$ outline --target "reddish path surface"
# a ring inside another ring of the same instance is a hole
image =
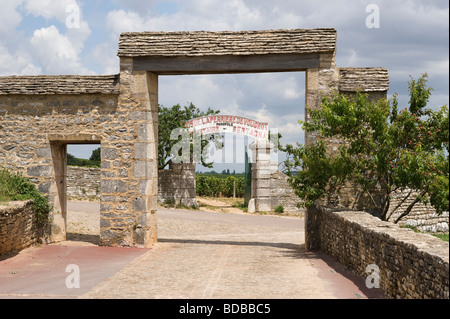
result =
[[[18,254],[7,258],[0,259],[0,298],[76,298],[87,292],[91,288],[114,274],[139,255],[145,253],[148,249],[83,246],[47,245],[25,249]],[[78,265],[80,288],[67,288],[66,279],[71,287],[73,282],[72,278],[75,274],[74,268],[65,269],[70,265]]]
[[[378,290],[366,288],[363,279],[353,275],[333,258],[319,252],[307,252],[303,247],[303,219],[241,214],[229,214],[183,210],[159,209],[158,214],[158,243],[150,249],[99,247],[91,243],[69,242],[26,249],[17,254],[0,258],[0,298],[215,298],[318,299],[339,299],[382,298],[382,293]],[[73,264],[79,268],[80,288],[68,288],[65,281],[75,276],[73,270],[66,272],[66,267]],[[85,213],[98,214],[98,205],[84,205],[75,205],[70,213],[74,214],[81,209]]]

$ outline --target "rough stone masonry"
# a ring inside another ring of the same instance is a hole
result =
[[[149,247],[157,240],[156,210],[158,189],[157,149],[158,135],[158,76],[169,74],[203,74],[304,71],[306,79],[306,120],[308,120],[308,109],[320,107],[322,97],[337,91],[354,92],[359,90],[385,98],[390,82],[385,68],[337,68],[335,59],[336,43],[336,30],[329,28],[317,29],[270,30],[229,32],[142,32],[122,34],[119,41],[120,74],[103,76],[14,76],[0,77],[0,166],[22,173],[33,181],[42,193],[47,195],[55,206],[52,218],[50,241],[64,240],[67,208],[67,144],[80,143],[92,143],[101,145],[101,178],[100,193],[101,205],[100,236],[102,245]],[[268,169],[258,166],[255,176],[263,176]],[[261,189],[254,192],[255,196],[266,196],[261,182]],[[312,133],[306,136],[307,143],[317,138]],[[263,207],[266,199],[262,197],[259,203]]]

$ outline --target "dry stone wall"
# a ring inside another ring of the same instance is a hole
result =
[[[47,240],[49,233],[47,228],[38,226],[34,217],[32,201],[18,201],[16,202],[8,202],[0,205],[0,255],[9,254],[7,253],[15,252]]]
[[[272,206],[272,210],[279,205],[283,206],[284,212],[293,213],[297,214],[301,216],[304,214],[304,208],[299,208],[297,205],[300,201],[299,197],[295,193],[294,189],[290,185],[287,180],[288,180],[288,176],[280,171],[278,170],[271,174],[270,178],[271,192]]]
[[[90,167],[81,167],[69,166],[67,170],[67,196],[78,199],[100,199],[100,179],[101,173],[100,168]]]
[[[196,195],[195,164],[183,163],[176,164],[171,162],[169,165],[169,169],[165,170],[159,170],[158,175],[158,203],[170,203],[176,205],[182,205],[190,207],[199,205],[196,200]]]
[[[158,170],[158,203],[166,203],[170,202],[171,204],[189,206],[199,206],[196,200],[195,183],[195,164],[170,164],[169,170]],[[97,168],[79,167],[69,166],[67,173],[67,195],[75,199],[100,199],[100,184],[101,170]]]
[[[307,211],[306,222],[306,243],[309,249],[319,249],[335,257],[344,265],[365,279],[373,274],[373,264],[379,269],[379,284],[389,298],[412,299],[435,298],[449,299],[449,243],[428,234],[416,233],[409,229],[402,228],[398,225],[383,221],[364,212],[354,211],[338,211],[320,207],[316,207]],[[372,270],[368,271],[368,265]]]
[[[444,212],[440,215],[437,214],[435,210],[431,205],[427,205],[420,203],[416,203],[410,213],[399,221],[399,225],[405,225],[415,227],[420,231],[436,233],[449,233],[449,212]],[[392,214],[390,221],[395,221],[414,199],[418,192],[413,192],[408,198],[409,190],[398,191],[394,194],[390,205],[391,211],[400,204],[404,197],[408,197],[407,198],[397,211]]]

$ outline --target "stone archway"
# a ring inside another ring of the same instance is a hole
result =
[[[277,72],[306,71],[306,108],[317,108],[320,104],[321,96],[329,94],[334,90],[338,90],[339,72],[335,65],[336,30],[332,29],[298,29],[296,30],[277,30],[230,32],[149,32],[123,33],[120,38],[118,54],[121,68],[119,105],[127,104],[137,112],[141,112],[141,118],[147,119],[146,130],[148,139],[140,141],[135,147],[151,150],[156,149],[157,133],[158,75],[207,74]],[[142,177],[148,184],[157,185],[157,157],[155,153],[147,152],[144,161],[138,165],[144,165],[145,169]],[[156,210],[156,201],[157,191],[153,188],[148,188],[146,194],[145,211],[153,214]],[[307,136],[306,140],[312,140],[314,136]],[[151,226],[156,229],[156,224]]]

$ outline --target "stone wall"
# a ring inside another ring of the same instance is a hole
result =
[[[33,201],[18,201],[16,202],[9,202],[4,204],[0,204],[0,255],[2,255],[21,250],[46,240],[48,236],[47,229],[37,226],[34,216],[33,209]]]
[[[197,206],[195,186],[195,164],[171,164],[168,170],[159,170],[158,175],[158,203],[164,203],[169,202],[176,205],[193,206]],[[99,168],[74,167],[69,166],[67,173],[67,195],[79,199],[100,199],[100,177],[101,173]]]
[[[449,212],[444,212],[440,215],[437,215],[435,210],[431,205],[427,205],[420,203],[416,203],[410,213],[399,221],[399,225],[406,225],[416,227],[419,231],[438,233],[449,233]],[[408,196],[409,190],[405,190],[403,191],[397,191],[393,197],[390,205],[391,211],[400,204],[402,199]],[[417,192],[413,192],[400,207],[400,209],[392,214],[390,221],[395,221],[398,216],[403,212],[414,199],[414,195],[417,195]]]
[[[74,197],[78,199],[100,199],[100,168],[82,167],[68,166],[67,173],[67,195],[70,197]]]
[[[159,170],[158,175],[158,203],[169,203],[177,205],[192,206],[198,206],[196,199],[195,164],[186,163],[180,164],[169,163],[169,169],[165,170]]]
[[[360,276],[365,278],[374,273],[365,271],[369,265],[376,265],[379,269],[380,286],[389,298],[413,299],[434,298],[449,298],[449,243],[428,234],[416,233],[409,229],[402,228],[398,225],[382,221],[365,212],[353,211],[335,211],[324,208],[316,207],[307,211],[306,218],[306,244],[309,249],[318,249],[337,258],[337,260]]]
[[[129,75],[127,66],[122,61],[119,87],[119,76],[45,76],[23,77],[0,77],[0,165],[14,171],[21,172],[33,182],[44,195],[48,196],[55,209],[52,213],[52,241],[60,241],[65,239],[66,200],[66,182],[64,178],[67,174],[64,162],[67,152],[67,144],[101,144],[101,245],[118,246],[150,246],[156,239],[155,210],[146,209],[156,203],[156,195],[150,198],[149,193],[157,188],[157,170],[153,169],[153,158],[157,152],[156,141],[157,133],[153,124],[157,119],[157,108],[150,109],[148,105],[149,95],[157,89],[157,78],[149,74]]]
[[[278,170],[270,175],[270,181],[271,189],[272,211],[276,206],[281,205],[283,206],[284,212],[290,213],[294,213],[300,215],[304,215],[304,208],[299,208],[297,205],[300,201],[299,197],[295,193],[294,189],[290,185],[287,180],[288,180],[288,176],[280,171]]]

